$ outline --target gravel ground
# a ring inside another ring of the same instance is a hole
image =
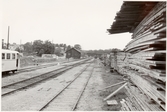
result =
[[[121,110],[121,105],[119,101],[123,98],[127,97],[125,94],[125,89],[120,90],[117,94],[110,98],[109,100],[116,100],[118,103],[118,105],[114,105],[110,106],[107,105],[106,101],[104,101],[102,100],[118,88],[120,86],[118,86],[111,88],[110,88],[105,91],[99,91],[102,89],[110,85],[123,81],[123,79],[121,75],[115,72],[114,73],[110,73],[109,71],[109,67],[104,67],[100,62],[100,61],[95,60],[95,67],[93,75],[92,73],[92,78],[91,78],[85,91],[78,105],[76,110],[79,111],[117,111]]]
[[[91,75],[91,71],[92,71],[94,67],[90,65],[87,69],[86,67],[86,71],[85,69],[84,72],[80,75],[79,76],[75,81],[71,84],[57,97],[43,110],[45,111],[69,111],[73,110],[74,105],[76,102],[83,89],[84,88],[87,81]]]
[[[123,76],[116,72],[112,73],[109,72],[109,67],[103,67],[102,78],[103,79],[105,83],[104,82],[105,87],[110,86],[110,85],[124,81],[123,78]],[[110,105],[109,107],[105,101],[104,104],[102,108],[105,111],[120,111],[121,109],[121,104],[120,102],[121,100],[126,98],[128,96],[125,93],[127,92],[125,88],[123,88],[112,97],[109,99],[107,100],[116,100],[118,103],[118,105]],[[98,94],[102,97],[103,97],[103,99],[108,96],[108,95],[112,93],[122,85],[119,85],[111,88],[109,88],[104,91],[102,91]]]
[[[37,110],[53,97],[54,95],[60,91],[62,87],[63,87],[67,84],[77,75],[78,71],[82,71],[80,70],[84,69],[82,68],[88,64],[84,64],[84,65],[79,66],[68,71],[64,73],[64,74],[49,81],[44,82],[40,84],[39,85],[32,88],[26,89],[15,93],[8,96],[5,96],[1,98],[2,102],[1,103],[2,107],[2,111],[35,111]]]
[[[69,65],[69,63],[65,63],[64,65],[64,63],[60,64],[57,64],[57,61],[54,66],[52,66],[48,67],[35,70],[29,72],[25,72],[13,75],[7,76],[2,78],[2,86],[3,86],[17,82],[23,80],[33,77],[37,76],[41,74],[46,73],[50,71],[54,71],[53,70],[61,68],[65,66]],[[76,63],[80,61],[74,61],[76,62],[71,62],[70,65]],[[51,64],[49,63],[44,63],[46,64],[42,64],[44,65]],[[25,68],[29,68],[33,66],[28,66],[30,67],[23,67]],[[52,64],[54,64],[53,62]]]
[[[103,111],[102,106],[104,104],[103,99],[103,97],[99,96],[99,90],[104,87],[104,81],[101,76],[101,68],[98,67],[100,66],[96,63],[94,70],[94,71],[90,80],[89,81],[88,86],[87,86],[85,91],[84,92],[82,98],[81,96],[81,100],[80,100],[76,110],[79,111]]]
[[[17,74],[12,76],[4,77],[2,80],[2,86],[10,84],[16,82],[27,79],[33,77],[37,76],[41,74],[46,73],[53,70],[58,69],[64,67],[61,65],[57,65],[53,66],[45,68],[39,69],[29,72],[25,72]]]
[[[8,96],[5,96],[1,98],[2,102],[1,103],[2,107],[2,111],[35,111],[37,110],[55,95],[63,87],[67,84],[77,75],[78,71],[80,71],[88,64],[84,64],[66,72],[60,76],[49,81],[45,82],[42,83],[37,86],[21,91],[15,93]],[[114,73],[110,73],[108,67],[104,67],[104,66],[100,64],[100,61],[95,60],[94,65],[95,66],[94,71],[90,80],[77,107],[76,111],[119,111],[121,106],[120,102],[119,101],[123,98],[127,97],[125,94],[125,89],[123,89],[116,94],[110,99],[117,100],[118,104],[119,105],[108,106],[106,102],[102,100],[117,89],[120,85],[118,86],[107,89],[104,91],[99,91],[103,88],[116,83],[123,81],[123,79],[121,75],[115,72]]]

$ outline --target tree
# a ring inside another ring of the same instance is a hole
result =
[[[65,45],[61,43],[59,46],[62,47]]]
[[[67,51],[72,48],[70,45],[68,45],[66,51]]]
[[[47,54],[54,54],[55,49],[54,44],[53,44],[48,40],[47,39],[43,45],[44,53]]]
[[[39,40],[36,40],[34,41],[32,47],[33,45],[33,51],[38,53],[36,54],[39,56],[40,56],[39,52],[42,48],[43,50],[43,41]]]
[[[64,46],[64,52],[66,50],[67,46],[66,44],[62,45]]]
[[[112,51],[111,52],[115,53],[121,51],[120,49],[114,48],[110,50]]]
[[[58,47],[56,48],[54,53],[59,56],[61,55],[61,49],[62,48]]]
[[[21,50],[18,46],[15,50],[16,51],[21,52]]]
[[[43,56],[41,55],[44,54],[44,49],[40,49],[39,53],[38,54],[39,56]]]
[[[24,49],[24,51],[28,53],[32,53],[33,51],[32,43],[28,42],[23,45]]]
[[[59,47],[59,45],[57,44],[54,45],[57,47]]]
[[[75,48],[79,50],[81,50],[81,45],[77,44],[75,44],[74,47]]]

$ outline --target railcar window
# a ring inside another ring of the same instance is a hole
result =
[[[12,55],[12,59],[15,59],[15,54],[13,53]]]
[[[7,59],[10,59],[10,53],[7,53]]]
[[[5,59],[5,53],[2,53],[2,59]]]

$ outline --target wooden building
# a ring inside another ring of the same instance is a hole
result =
[[[68,58],[80,59],[81,57],[81,51],[75,48],[72,48],[67,51],[66,52],[66,58],[67,58],[70,59]]]
[[[141,2],[125,1],[121,7],[121,9],[116,15],[115,20],[111,26],[111,28],[106,30],[111,34],[128,32],[132,33],[132,40],[126,45],[124,53],[111,54],[112,59],[113,63],[111,65],[120,73],[128,76],[135,87],[130,85],[126,88],[129,93],[129,97],[125,99],[122,103],[122,110],[145,111],[159,111],[166,110],[166,70],[166,1],[156,2],[158,1]]]

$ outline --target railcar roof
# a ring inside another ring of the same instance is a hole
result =
[[[20,53],[17,51],[9,50],[5,49],[1,49],[2,53]]]
[[[122,33],[127,32],[133,33],[134,30],[139,24],[149,13],[154,7],[158,2],[154,1],[147,2],[145,1],[124,1],[119,12],[116,15],[115,20],[112,24],[109,30],[108,28],[107,30],[109,33],[110,34]]]

